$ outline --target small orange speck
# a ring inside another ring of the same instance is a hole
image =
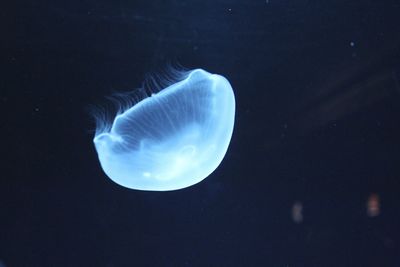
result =
[[[374,193],[373,193],[369,195],[367,202],[367,215],[370,217],[375,217],[379,215],[380,213],[380,199],[378,194]]]

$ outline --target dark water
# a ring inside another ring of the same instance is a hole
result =
[[[2,170],[0,182],[0,265],[17,266],[400,266],[400,22],[398,1],[135,1],[86,1],[12,3],[1,10],[2,34],[1,122]],[[237,108],[235,130],[229,150],[220,167],[206,180],[190,188],[171,192],[145,192],[126,189],[111,182],[102,172],[92,142],[94,125],[88,113],[89,105],[101,103],[106,95],[139,87],[147,74],[161,70],[169,63],[178,63],[190,69],[199,67],[228,77],[235,91]]]

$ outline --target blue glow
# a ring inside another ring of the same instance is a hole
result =
[[[162,191],[181,189],[200,182],[208,176],[218,167],[226,153],[230,142],[234,126],[235,100],[232,88],[228,80],[219,75],[209,73],[201,69],[196,69],[184,74],[182,79],[122,111],[109,123],[100,118],[97,119],[97,130],[93,141],[95,145],[102,168],[109,178],[118,184],[131,189]]]

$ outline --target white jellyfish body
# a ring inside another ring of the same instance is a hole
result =
[[[143,190],[162,191],[181,189],[196,184],[208,176],[218,167],[226,153],[231,139],[234,124],[235,106],[235,100],[232,88],[228,80],[219,75],[209,73],[199,68],[188,72],[184,79],[173,84],[134,105],[116,116],[111,126],[101,131],[97,131],[94,138],[94,142],[102,168],[109,178],[118,184],[128,188]]]

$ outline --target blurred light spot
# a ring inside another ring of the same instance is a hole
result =
[[[292,209],[292,218],[295,223],[301,223],[303,220],[303,206],[301,202],[297,201],[293,204]]]
[[[373,193],[368,197],[367,204],[367,215],[370,217],[375,217],[379,215],[380,213],[380,200],[379,195],[375,194],[377,193]]]

